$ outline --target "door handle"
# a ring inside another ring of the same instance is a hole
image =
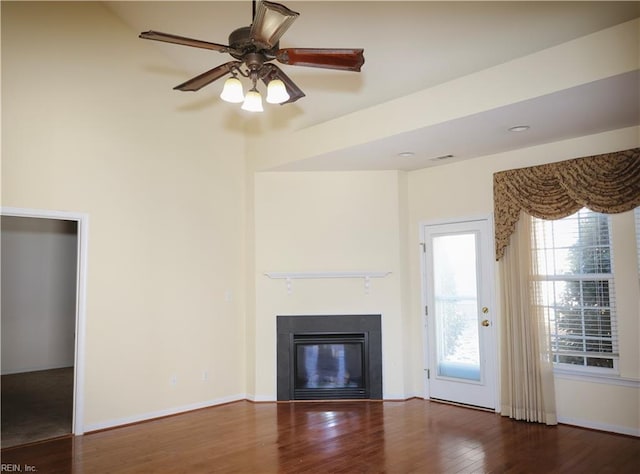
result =
[[[482,326],[486,327],[490,326],[490,321],[487,319],[486,319],[481,322]]]

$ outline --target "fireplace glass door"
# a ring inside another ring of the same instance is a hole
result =
[[[357,334],[341,335],[334,334],[330,335],[294,335],[294,362],[293,379],[294,399],[321,398],[368,398],[365,378],[366,370],[365,366],[366,334]]]

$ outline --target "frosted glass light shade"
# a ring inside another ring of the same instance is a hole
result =
[[[234,77],[230,77],[225,81],[223,89],[220,95],[221,99],[227,102],[234,103],[239,103],[244,101],[244,96],[242,84],[238,78]]]
[[[283,82],[279,79],[275,79],[268,82],[266,102],[273,104],[280,104],[287,101],[290,97]]]
[[[248,91],[245,97],[243,105],[240,107],[244,110],[252,112],[263,112],[262,98],[260,94],[257,90],[253,89]]]

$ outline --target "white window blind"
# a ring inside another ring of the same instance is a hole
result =
[[[538,303],[542,305],[550,328],[553,357],[556,364],[592,370],[608,370],[617,368],[618,348],[615,308],[615,298],[610,240],[611,228],[609,216],[593,212],[585,208],[574,214],[563,219],[551,220],[534,219],[532,243],[537,270]]]

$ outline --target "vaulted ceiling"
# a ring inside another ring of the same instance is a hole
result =
[[[224,81],[219,80],[196,93],[172,91],[175,85],[230,59],[228,55],[205,50],[149,41],[148,47],[161,49],[176,69],[168,73],[149,68],[149,74],[165,74],[167,85],[157,94],[185,94],[184,102],[194,107],[210,107],[212,114],[242,115],[246,133],[294,132],[455,80],[640,17],[640,2],[532,2],[330,1],[282,1],[285,5],[301,14],[279,43],[281,47],[339,47],[364,48],[366,61],[361,73],[334,71],[285,65],[281,67],[307,95],[298,102],[282,106],[268,105],[263,114],[247,117],[237,105],[224,103],[218,97]],[[429,128],[363,144],[356,149],[347,148],[281,169],[416,169],[437,164],[433,159],[454,149],[456,156],[474,156],[639,124],[639,77],[637,71],[547,95],[437,124]],[[231,31],[250,24],[252,8],[250,0],[235,1],[159,2],[106,2],[107,6],[130,26],[133,34],[150,29],[225,44]],[[503,134],[505,124],[518,125],[514,120],[524,120],[533,128],[517,138]],[[416,153],[411,159],[398,160],[397,153],[406,150]]]

